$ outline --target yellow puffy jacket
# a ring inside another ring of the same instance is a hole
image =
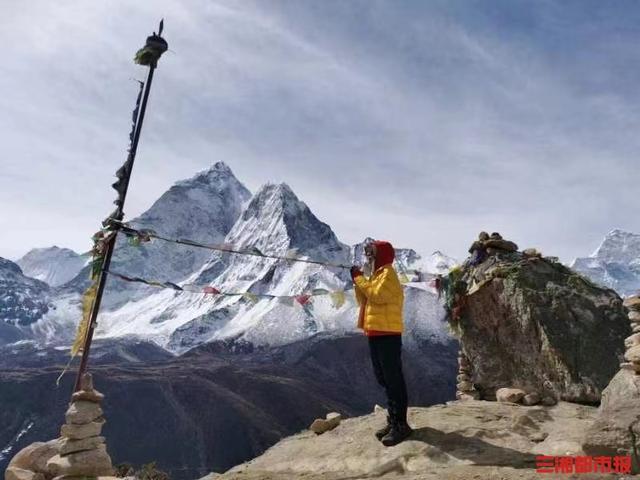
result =
[[[356,298],[360,307],[358,327],[367,331],[396,332],[401,333],[403,329],[403,307],[404,295],[402,287],[396,272],[390,263],[377,269],[369,280],[362,275],[358,276],[354,279]]]

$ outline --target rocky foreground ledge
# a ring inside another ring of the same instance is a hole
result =
[[[586,432],[596,419],[598,408],[560,401],[556,406],[528,406],[486,401],[467,400],[450,402],[425,408],[410,408],[409,420],[415,431],[411,439],[395,447],[386,448],[374,438],[374,431],[383,425],[386,416],[383,411],[343,421],[336,429],[321,435],[306,431],[282,440],[262,455],[221,475],[213,474],[204,478],[219,480],[349,480],[374,478],[419,480],[452,479],[553,479],[639,478],[632,475],[583,473],[565,474],[544,474],[536,472],[536,455],[565,456],[585,455],[581,446]]]

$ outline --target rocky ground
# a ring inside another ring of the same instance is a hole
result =
[[[577,474],[536,474],[535,459],[536,455],[585,455],[581,447],[583,437],[596,418],[597,407],[561,402],[553,407],[516,405],[496,402],[467,400],[454,401],[425,408],[410,408],[409,420],[415,431],[410,440],[392,448],[386,448],[374,438],[374,431],[383,425],[385,418],[384,411],[343,421],[336,429],[318,436],[308,430],[281,441],[256,459],[236,467],[221,475],[208,476],[217,480],[350,480],[375,478],[416,480],[455,479],[509,479],[574,478],[579,479],[614,478],[637,478],[629,475]]]

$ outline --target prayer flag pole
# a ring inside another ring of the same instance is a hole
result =
[[[134,109],[132,130],[130,136],[130,146],[127,159],[124,164],[116,173],[118,179],[112,186],[118,193],[118,197],[115,201],[116,208],[107,219],[102,222],[103,226],[110,231],[105,235],[101,234],[95,237],[94,254],[94,267],[100,267],[96,282],[90,289],[95,286],[95,294],[90,304],[90,310],[84,338],[81,344],[82,356],[75,383],[74,392],[80,390],[81,380],[87,369],[89,353],[107,277],[116,240],[118,224],[124,217],[123,209],[145,114],[154,73],[158,61],[161,56],[168,48],[167,42],[161,37],[163,29],[163,20],[161,20],[158,31],[147,38],[145,46],[136,53],[135,62],[141,65],[148,66],[149,70],[146,82],[140,85],[141,89]]]

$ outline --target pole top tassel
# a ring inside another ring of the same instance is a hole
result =
[[[147,37],[145,46],[137,51],[134,58],[134,62],[139,65],[148,66],[155,68],[162,54],[168,50],[168,43],[161,36],[164,26],[164,20],[162,19],[159,25],[158,33],[154,32],[151,36]]]

